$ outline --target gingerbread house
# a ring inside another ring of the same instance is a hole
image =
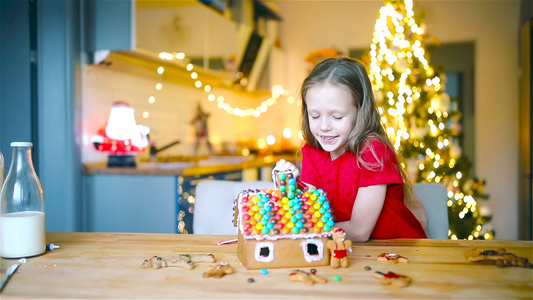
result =
[[[240,260],[247,269],[278,268],[302,268],[328,265],[330,256],[329,250],[326,246],[327,240],[331,237],[334,220],[327,194],[321,189],[310,189],[304,192],[298,188],[296,181],[290,173],[278,173],[275,179],[277,188],[269,189],[246,190],[240,193],[236,199],[234,225],[238,227],[238,240],[237,253]]]

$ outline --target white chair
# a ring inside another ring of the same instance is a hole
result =
[[[244,190],[249,189],[258,189],[273,188],[275,183],[266,181],[236,181],[214,180],[205,180],[198,183],[196,187],[196,200],[194,205],[193,224],[193,234],[213,234],[230,235],[237,234],[237,228],[233,226],[233,206],[238,194]]]
[[[427,214],[428,226],[428,237],[435,239],[448,239],[448,234],[449,226],[447,201],[448,201],[446,186],[436,183],[415,183],[413,186],[415,192],[418,196],[418,198],[422,203]]]
[[[266,181],[236,181],[214,180],[205,180],[198,183],[196,187],[196,199],[194,207],[193,228],[193,233],[198,234],[225,234],[230,235],[237,234],[237,228],[233,226],[233,208],[234,202],[238,194],[244,190],[249,189],[256,189],[273,188],[275,183]],[[415,192],[424,206],[428,221],[428,234],[429,238],[440,239],[447,239],[449,226],[448,220],[447,195],[446,189],[443,185],[434,183],[417,183],[412,185]]]

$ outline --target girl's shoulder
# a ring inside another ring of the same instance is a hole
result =
[[[361,146],[362,153],[365,153],[369,151],[376,153],[381,153],[394,152],[394,151],[390,145],[384,140],[376,136],[370,136],[364,142],[362,148]]]
[[[307,143],[305,143],[301,150],[302,155],[304,159],[306,159],[309,163],[309,161],[322,162],[330,160],[330,156],[329,152],[325,151],[325,150],[314,147],[311,145]]]
[[[302,154],[306,155],[317,155],[322,152],[324,151],[319,149],[318,149],[312,146],[308,143],[305,143],[303,147],[302,148]]]

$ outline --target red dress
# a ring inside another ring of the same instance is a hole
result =
[[[332,207],[336,222],[347,221],[351,219],[353,205],[355,201],[359,187],[365,187],[373,185],[387,184],[387,191],[383,207],[373,231],[370,236],[371,239],[416,238],[427,238],[422,226],[416,218],[404,204],[403,187],[403,180],[399,172],[395,167],[396,163],[396,158],[392,149],[378,141],[372,142],[376,155],[382,159],[384,163],[383,170],[378,165],[377,170],[371,170],[358,165],[356,155],[348,151],[332,161],[328,152],[316,149],[308,144],[304,145],[302,152],[303,156],[301,180],[327,192]],[[367,147],[363,154],[364,161],[371,164],[378,162]]]

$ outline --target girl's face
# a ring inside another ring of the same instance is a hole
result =
[[[325,151],[329,152],[332,160],[336,159],[345,152],[346,144],[349,136],[355,124],[357,110],[353,102],[352,96],[348,88],[344,86],[327,83],[317,83],[308,89],[305,99],[308,111],[308,118],[311,132]]]

